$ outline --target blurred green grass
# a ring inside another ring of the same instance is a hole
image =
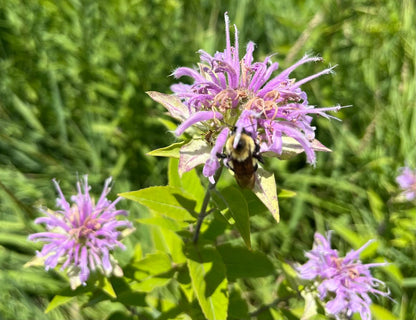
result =
[[[413,0],[350,1],[195,1],[39,1],[0,0],[0,280],[0,319],[14,319],[18,310],[20,319],[70,319],[72,310],[63,308],[45,315],[42,310],[63,282],[59,275],[38,269],[22,269],[34,252],[34,246],[25,239],[34,229],[33,221],[39,205],[54,207],[55,194],[51,178],[59,179],[65,194],[72,194],[77,175],[89,174],[93,192],[99,193],[104,179],[111,174],[115,180],[113,194],[165,183],[166,160],[147,157],[145,152],[170,144],[175,139],[157,120],[165,111],[146,96],[146,90],[167,92],[174,79],[168,75],[178,66],[194,66],[198,61],[197,49],[203,49],[211,53],[223,49],[225,43],[223,13],[228,10],[232,22],[238,26],[241,48],[249,39],[258,44],[254,55],[259,59],[277,51],[275,58],[283,69],[307,52],[322,55],[326,64],[338,64],[335,75],[317,79],[305,87],[311,103],[320,106],[353,105],[337,114],[343,122],[316,120],[318,139],[332,149],[332,153],[319,155],[316,169],[305,165],[303,156],[293,161],[269,161],[269,167],[275,169],[279,187],[296,191],[297,198],[281,200],[282,222],[276,226],[268,216],[255,216],[252,222],[256,245],[268,254],[303,262],[303,251],[310,249],[314,231],[336,230],[335,245],[340,247],[345,242],[355,249],[369,238],[377,238],[376,256],[394,263],[399,271],[378,271],[378,276],[388,283],[396,302],[377,301],[401,319],[416,319],[415,275],[416,214],[414,206],[393,202],[398,192],[395,180],[398,168],[404,165],[416,166],[415,4]],[[84,319],[98,319],[105,314],[98,308],[81,309]],[[324,66],[312,64],[295,71],[298,78],[319,70]],[[125,209],[131,209],[131,218],[140,217],[140,209],[124,201]],[[144,230],[137,230],[136,239],[151,245]]]

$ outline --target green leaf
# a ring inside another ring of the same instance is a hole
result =
[[[153,91],[149,91],[147,92],[146,92],[152,99],[162,104],[169,112],[172,117],[181,121],[188,118],[189,116],[189,110],[187,106],[182,103],[180,99],[176,96],[174,95],[170,95]]]
[[[136,219],[137,222],[143,224],[149,225],[153,225],[168,229],[174,231],[178,231],[183,229],[189,225],[188,223],[174,220],[170,218],[164,217],[150,217],[152,218],[148,218]]]
[[[249,215],[248,206],[246,201],[243,195],[240,190],[234,187],[230,186],[220,191],[221,195],[222,195],[226,205],[235,221],[236,226],[240,234],[246,243],[247,247],[251,248],[250,231]]]
[[[142,259],[138,261],[133,262],[130,266],[132,267],[134,273],[133,275],[136,280],[141,280],[151,276],[161,274],[167,272],[172,269],[172,264],[170,258],[166,253],[162,252],[157,253],[149,254]]]
[[[197,200],[197,204],[195,210],[198,212],[200,212],[203,201],[206,191],[204,187],[202,186],[201,181],[196,171],[197,170],[192,170],[188,172],[187,172],[182,175],[181,182],[182,188],[195,199]]]
[[[103,277],[103,284],[101,288],[103,291],[111,297],[114,298],[116,298],[116,294],[113,288],[111,282],[107,279],[109,278]]]
[[[35,113],[36,108],[24,102],[16,95],[12,95],[12,101],[16,111],[24,118],[27,124],[37,131],[43,134],[45,130]]]
[[[399,318],[396,316],[388,310],[376,304],[371,304],[370,307],[372,315],[373,315],[375,320],[396,320]]]
[[[239,289],[234,286],[233,289],[230,294],[229,304],[228,315],[229,313],[229,318],[234,319],[248,319],[250,318],[248,310],[248,306],[246,300],[242,298],[242,293]]]
[[[257,177],[255,185],[253,191],[256,195],[259,198],[272,214],[276,221],[279,222],[280,218],[279,213],[279,209],[276,185],[274,174],[267,171],[260,167],[259,167],[257,171]]]
[[[167,130],[172,132],[177,128],[177,124],[175,122],[168,119],[160,118],[156,119],[164,126],[165,126]]]
[[[156,288],[164,286],[168,284],[171,280],[173,275],[171,274],[170,274],[168,275],[151,277],[147,279],[142,280],[139,282],[131,284],[130,286],[133,291],[148,293],[152,291]]]
[[[57,308],[58,307],[67,303],[75,297],[80,296],[92,290],[92,286],[86,285],[88,286],[81,286],[74,290],[68,287],[63,289],[60,293],[59,295],[54,296],[54,297],[48,305],[45,311],[45,313],[47,313]]]
[[[291,198],[296,196],[296,192],[291,190],[281,189],[279,189],[278,196],[278,198]]]
[[[130,288],[135,291],[144,292],[151,292],[154,288],[166,285],[172,279],[172,263],[170,257],[164,252],[159,252],[157,253],[149,254],[139,261],[135,261],[125,268],[126,275],[131,277],[138,281],[130,286]]]
[[[350,229],[345,227],[347,225],[342,217],[338,219],[331,224],[331,228],[342,238],[346,241],[356,250],[363,246],[367,241],[371,240],[371,234],[369,233],[363,234],[359,234]],[[370,245],[360,254],[361,258],[365,258],[365,257],[373,255],[377,249],[378,245],[378,241],[376,241]]]
[[[168,229],[164,228],[154,227],[152,230],[152,238],[155,248],[163,252],[170,254],[171,258],[175,264],[181,264],[186,262],[186,258],[183,252],[184,244],[182,239],[179,235],[172,231]]]
[[[382,223],[383,221],[386,210],[384,207],[384,202],[377,193],[371,190],[368,190],[367,193],[368,198],[371,209],[372,212],[375,218],[378,223]]]
[[[179,174],[178,169],[179,160],[175,158],[170,158],[168,164],[168,185],[174,187],[182,187],[182,185]]]
[[[159,214],[178,221],[195,221],[195,218],[188,212],[194,212],[195,205],[196,201],[192,199],[189,199],[189,195],[184,194],[182,190],[178,188],[169,186],[158,186],[143,189],[136,191],[129,192],[118,194],[122,197],[136,201]]]
[[[415,288],[416,286],[416,277],[413,277],[409,278],[404,278],[402,281],[402,286],[405,287]]]
[[[180,187],[189,194],[193,196],[193,198],[197,200],[197,205],[195,210],[199,212],[202,204],[205,193],[205,190],[202,185],[199,177],[196,170],[191,170],[182,174],[180,177],[179,173],[179,169],[178,167],[179,163],[178,159],[170,158],[169,162],[168,171],[168,177],[169,185],[175,187]]]
[[[182,142],[174,143],[166,147],[161,148],[153,150],[147,153],[147,155],[152,156],[166,157],[175,158],[179,158],[180,154],[179,152],[181,147],[186,143],[183,140]]]
[[[45,311],[45,313],[47,313],[62,305],[63,305],[71,301],[74,297],[75,296],[64,296],[56,295],[51,301],[48,305]]]
[[[215,249],[207,247],[203,248],[192,245],[189,247],[187,263],[190,274],[193,289],[195,292],[200,306],[206,318],[212,320],[222,320],[227,319],[228,302],[229,302],[227,286],[227,280],[225,275],[226,271],[220,255]]]
[[[218,250],[226,267],[227,273],[227,277],[230,281],[234,281],[239,278],[253,278],[269,276],[275,273],[275,269],[272,263],[266,255],[261,252],[247,249],[246,247],[240,246],[233,246],[229,244],[218,246]]]

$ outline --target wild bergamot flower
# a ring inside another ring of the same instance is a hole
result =
[[[229,17],[225,13],[226,49],[222,52],[217,52],[212,56],[203,50],[199,51],[201,61],[196,69],[181,67],[172,72],[176,78],[189,77],[193,80],[193,84],[175,83],[171,88],[178,100],[157,97],[155,93],[148,93],[156,100],[163,103],[173,117],[182,122],[174,132],[178,136],[187,131],[195,137],[204,138],[207,147],[194,144],[182,146],[179,167],[182,172],[188,171],[200,164],[204,164],[203,174],[211,179],[220,165],[217,154],[221,152],[231,131],[235,132],[234,148],[238,143],[242,132],[248,133],[260,147],[260,154],[268,156],[283,157],[284,149],[290,148],[293,154],[305,151],[308,163],[314,164],[316,160],[315,151],[331,151],[315,140],[315,127],[311,125],[312,115],[317,114],[327,118],[331,117],[326,112],[340,110],[340,106],[325,108],[316,108],[308,103],[307,94],[300,88],[304,84],[322,75],[332,73],[333,67],[327,68],[320,72],[299,80],[290,77],[293,70],[306,63],[322,61],[322,58],[307,55],[291,66],[275,75],[279,65],[271,60],[272,55],[267,57],[261,62],[253,61],[254,42],[249,42],[244,56],[240,60],[238,34],[236,27],[234,47],[230,44]]]
[[[402,194],[406,199],[410,201],[416,199],[416,170],[413,170],[408,167],[404,167],[400,169],[401,173],[396,179],[396,180],[400,187],[403,191]]]
[[[53,181],[58,192],[57,205],[61,210],[41,209],[45,216],[35,219],[36,224],[45,224],[48,231],[36,233],[29,236],[28,240],[46,242],[41,251],[37,253],[38,257],[45,258],[44,262],[46,270],[54,268],[61,263],[61,270],[66,269],[73,289],[81,284],[85,284],[92,271],[98,271],[107,276],[113,274],[120,277],[123,273],[116,260],[112,257],[111,252],[118,247],[125,250],[124,245],[120,242],[121,234],[120,228],[132,228],[132,224],[125,220],[117,220],[117,216],[128,215],[126,211],[114,208],[121,198],[111,202],[106,197],[110,191],[111,178],[106,180],[102,193],[97,203],[90,197],[87,176],[84,176],[84,180],[77,183],[78,194],[71,196],[72,206],[67,202],[57,182]]]
[[[382,263],[362,264],[359,258],[360,253],[373,241],[369,241],[358,250],[352,250],[344,257],[339,257],[337,250],[331,248],[330,241],[330,232],[326,237],[316,232],[313,249],[305,254],[309,260],[303,265],[296,269],[300,278],[308,280],[314,280],[318,285],[317,289],[321,300],[326,302],[325,307],[328,313],[340,319],[344,316],[349,317],[358,312],[363,320],[367,320],[371,319],[370,305],[372,302],[369,294],[388,296],[390,293],[382,291],[376,288],[386,285],[383,282],[373,277],[370,272],[370,268],[380,266],[385,266],[387,263]]]

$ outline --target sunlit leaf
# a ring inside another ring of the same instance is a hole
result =
[[[141,280],[151,276],[161,274],[167,272],[172,269],[172,264],[170,258],[166,253],[162,252],[155,253],[146,255],[142,260],[136,261],[131,264],[134,274],[134,278],[137,280]]]
[[[279,222],[280,218],[279,213],[279,209],[277,193],[275,178],[273,173],[268,172],[262,168],[260,166],[257,171],[257,177],[255,185],[253,191],[256,195],[270,211],[277,222]]]
[[[166,147],[161,148],[153,150],[147,153],[147,155],[151,156],[168,157],[175,158],[179,158],[180,156],[180,149],[185,143],[183,140],[182,142],[174,143]]]
[[[116,294],[113,288],[111,283],[107,278],[103,277],[103,283],[101,287],[101,289],[111,297],[114,298],[116,298]]]
[[[204,140],[200,139],[194,139],[185,145],[180,149],[179,173],[180,175],[191,170],[197,166],[203,164],[205,164],[210,157],[210,153],[211,149]]]
[[[390,311],[386,309],[379,305],[375,304],[371,304],[370,306],[371,312],[374,317],[375,320],[397,320],[400,319],[396,316]]]
[[[183,239],[176,233],[166,228],[162,228],[154,227],[152,230],[152,238],[155,248],[158,250],[168,253],[172,259],[175,264],[181,264],[186,262],[186,258],[183,253],[184,243]]]
[[[182,103],[180,99],[176,96],[153,91],[149,91],[147,92],[146,92],[152,99],[162,104],[168,111],[173,118],[180,120],[184,120],[188,118],[189,116],[189,108]]]
[[[206,318],[213,320],[222,320],[227,319],[228,301],[229,301],[225,268],[220,255],[214,248],[201,248],[197,246],[190,246],[187,255],[187,263],[193,288],[195,292],[200,306]]]
[[[194,221],[195,219],[188,211],[194,211],[196,201],[189,199],[189,195],[183,193],[181,189],[169,186],[159,186],[155,187],[151,187],[131,192],[121,193],[119,196],[139,202],[141,204],[146,206],[157,213],[178,221]]]
[[[237,228],[240,234],[246,243],[247,247],[251,248],[250,231],[249,215],[247,203],[245,199],[240,190],[234,187],[230,186],[220,191],[226,206],[234,219]]]
[[[56,295],[51,301],[48,305],[45,311],[45,313],[47,313],[51,311],[60,306],[70,302],[70,301],[76,297],[72,296],[64,296]]]

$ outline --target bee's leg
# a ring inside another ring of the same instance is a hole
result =
[[[252,155],[254,156],[253,157],[259,161],[260,163],[264,164],[264,160],[260,154],[256,153]]]
[[[227,158],[227,155],[224,153],[217,153],[216,156],[221,159],[223,159]]]

